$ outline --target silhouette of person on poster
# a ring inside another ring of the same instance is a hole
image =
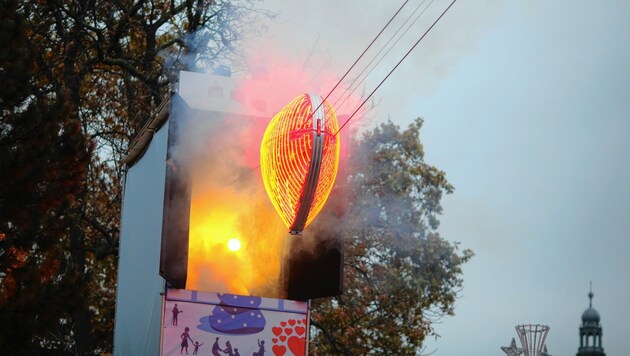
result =
[[[175,304],[172,310],[172,324],[173,326],[177,326],[178,324],[178,314],[184,312],[179,310],[176,303]]]
[[[197,355],[198,353],[199,347],[203,345],[203,343],[199,343],[198,341],[196,342],[194,342],[194,348],[193,355]]]
[[[238,352],[238,348],[236,348],[235,347],[233,356],[240,356],[240,353]]]
[[[222,351],[227,354],[229,355],[227,356],[234,356],[233,350],[231,345],[230,341],[227,341],[225,350]]]
[[[219,339],[217,336],[216,339],[212,347],[212,351],[211,351],[213,356],[223,356],[218,352],[222,351],[218,343]]]
[[[186,326],[184,331],[180,336],[182,340],[180,353],[181,355],[185,349],[186,353],[187,355],[188,353],[188,340],[190,340],[194,345],[194,341],[191,338],[188,332],[191,330],[187,327]]]
[[[264,356],[265,350],[264,346],[265,342],[265,341],[258,340],[259,351],[258,352],[254,352],[252,356]]]

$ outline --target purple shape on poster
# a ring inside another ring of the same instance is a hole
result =
[[[232,294],[225,294],[217,293],[217,296],[221,302],[219,303],[231,306],[249,308],[257,308],[260,306],[262,299],[261,297],[248,296],[244,296]]]
[[[261,297],[241,296],[229,294],[216,294],[221,301],[218,305],[215,306],[208,317],[199,318],[200,324],[196,327],[201,330],[213,333],[245,335],[261,332],[265,328],[266,322],[264,316],[259,308],[261,301]]]

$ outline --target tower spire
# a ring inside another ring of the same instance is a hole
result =
[[[588,295],[589,299],[589,307],[582,313],[582,323],[579,328],[580,340],[580,344],[576,356],[606,356],[602,343],[602,328],[600,324],[600,314],[592,306],[592,300],[594,295],[592,289],[592,281],[589,281],[589,291]]]

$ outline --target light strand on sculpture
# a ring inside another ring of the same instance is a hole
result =
[[[332,133],[338,131],[338,122],[332,105],[317,95],[304,94],[297,97],[284,107],[270,122],[261,141],[261,173],[265,187],[272,204],[291,233],[298,234],[311,222],[323,207],[333,187],[338,168],[340,146],[338,137]]]

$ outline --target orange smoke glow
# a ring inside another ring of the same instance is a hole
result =
[[[261,146],[261,171],[266,190],[275,208],[285,225],[293,232],[299,232],[311,223],[323,207],[332,189],[339,165],[339,153],[338,122],[333,108],[326,100],[318,110],[321,97],[304,94],[297,97],[281,110],[270,122],[264,135]],[[315,170],[312,162],[320,162]],[[299,216],[306,213],[305,217]]]
[[[246,193],[230,189],[213,189],[199,192],[193,184],[190,220],[188,263],[188,272],[186,289],[225,292],[245,295],[256,294],[274,295],[278,293],[277,278],[280,274],[285,232],[280,224],[264,223],[254,226],[254,221],[275,220],[275,211],[260,198],[253,199]],[[239,248],[232,251],[233,241],[241,242]]]
[[[286,232],[273,207],[266,198],[263,185],[255,170],[248,167],[246,157],[259,153],[257,149],[249,153],[247,141],[254,140],[259,143],[264,132],[255,128],[259,125],[266,126],[266,120],[247,119],[226,115],[219,120],[198,120],[181,134],[186,138],[176,153],[189,173],[191,182],[191,200],[189,220],[188,255],[186,289],[204,291],[250,295],[280,296],[279,281],[286,237]],[[240,241],[240,249],[234,251],[229,249],[228,242],[233,239]],[[242,134],[245,132],[260,132],[260,136]]]

